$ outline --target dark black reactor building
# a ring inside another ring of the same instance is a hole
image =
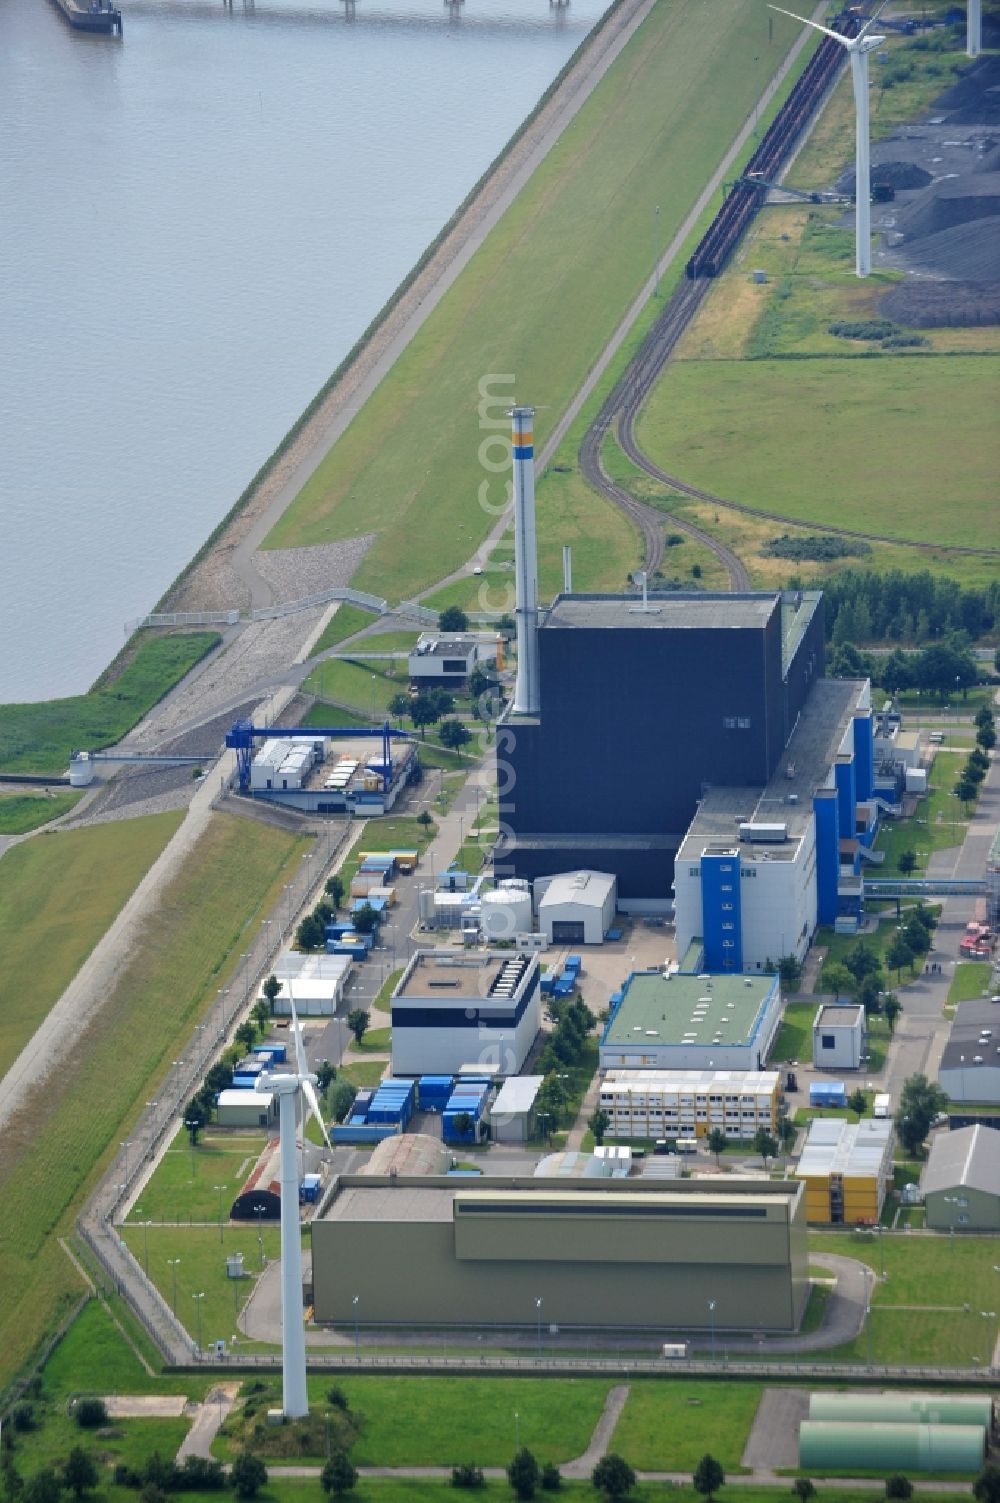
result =
[[[582,867],[616,873],[620,898],[662,901],[670,897],[674,858],[704,790],[713,785],[764,785],[775,771],[813,682],[824,672],[824,632],[820,592],[650,594],[646,610],[635,595],[559,595],[538,628],[541,714],[509,717],[497,727],[497,760],[503,841],[496,851],[496,872],[530,879]]]

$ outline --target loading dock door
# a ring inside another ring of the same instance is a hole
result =
[[[552,928],[553,944],[562,944],[583,943],[585,938],[585,927],[583,921],[554,921]]]

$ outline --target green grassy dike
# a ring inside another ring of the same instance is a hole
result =
[[[797,34],[797,23],[773,15],[773,45],[767,45],[768,12],[763,0],[718,0],[718,23],[711,28],[695,25],[683,0],[660,1],[437,308],[268,537],[265,547],[303,546],[374,531],[379,535],[353,582],[401,597],[458,567],[471,553],[494,519],[479,504],[480,482],[488,481],[488,500],[503,500],[501,477],[484,469],[479,449],[489,431],[502,431],[504,407],[513,399],[539,403],[535,441],[542,443],[651,270],[654,251],[662,252]],[[619,584],[624,564],[632,556],[631,532],[609,506],[598,502],[592,525],[606,535],[601,549],[580,562],[589,576],[581,585]],[[480,429],[480,383],[486,381],[492,396],[491,418],[500,428]],[[747,55],[760,57],[759,71],[745,66]]]

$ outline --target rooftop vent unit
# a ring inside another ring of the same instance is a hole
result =
[[[787,823],[777,823],[747,822],[740,825],[739,829],[740,841],[755,843],[781,843],[787,839]]]

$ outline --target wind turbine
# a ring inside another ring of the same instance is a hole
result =
[[[823,33],[843,46],[850,58],[856,109],[856,162],[855,185],[856,211],[856,276],[865,277],[871,273],[870,166],[868,54],[885,43],[886,37],[869,35],[868,30],[888,1],[883,0],[876,12],[864,23],[856,37],[851,38],[774,5],[768,7]]]
[[[287,1418],[298,1418],[308,1416],[308,1406],[302,1296],[302,1267],[299,1207],[299,1176],[296,1137],[296,1098],[301,1095],[303,1102],[303,1130],[307,1110],[319,1124],[326,1145],[332,1152],[332,1145],[321,1116],[315,1088],[317,1077],[309,1072],[290,982],[289,987],[296,1066],[295,1073],[262,1072],[255,1089],[277,1094],[279,1101],[280,1171],[280,1195],[283,1411]]]

